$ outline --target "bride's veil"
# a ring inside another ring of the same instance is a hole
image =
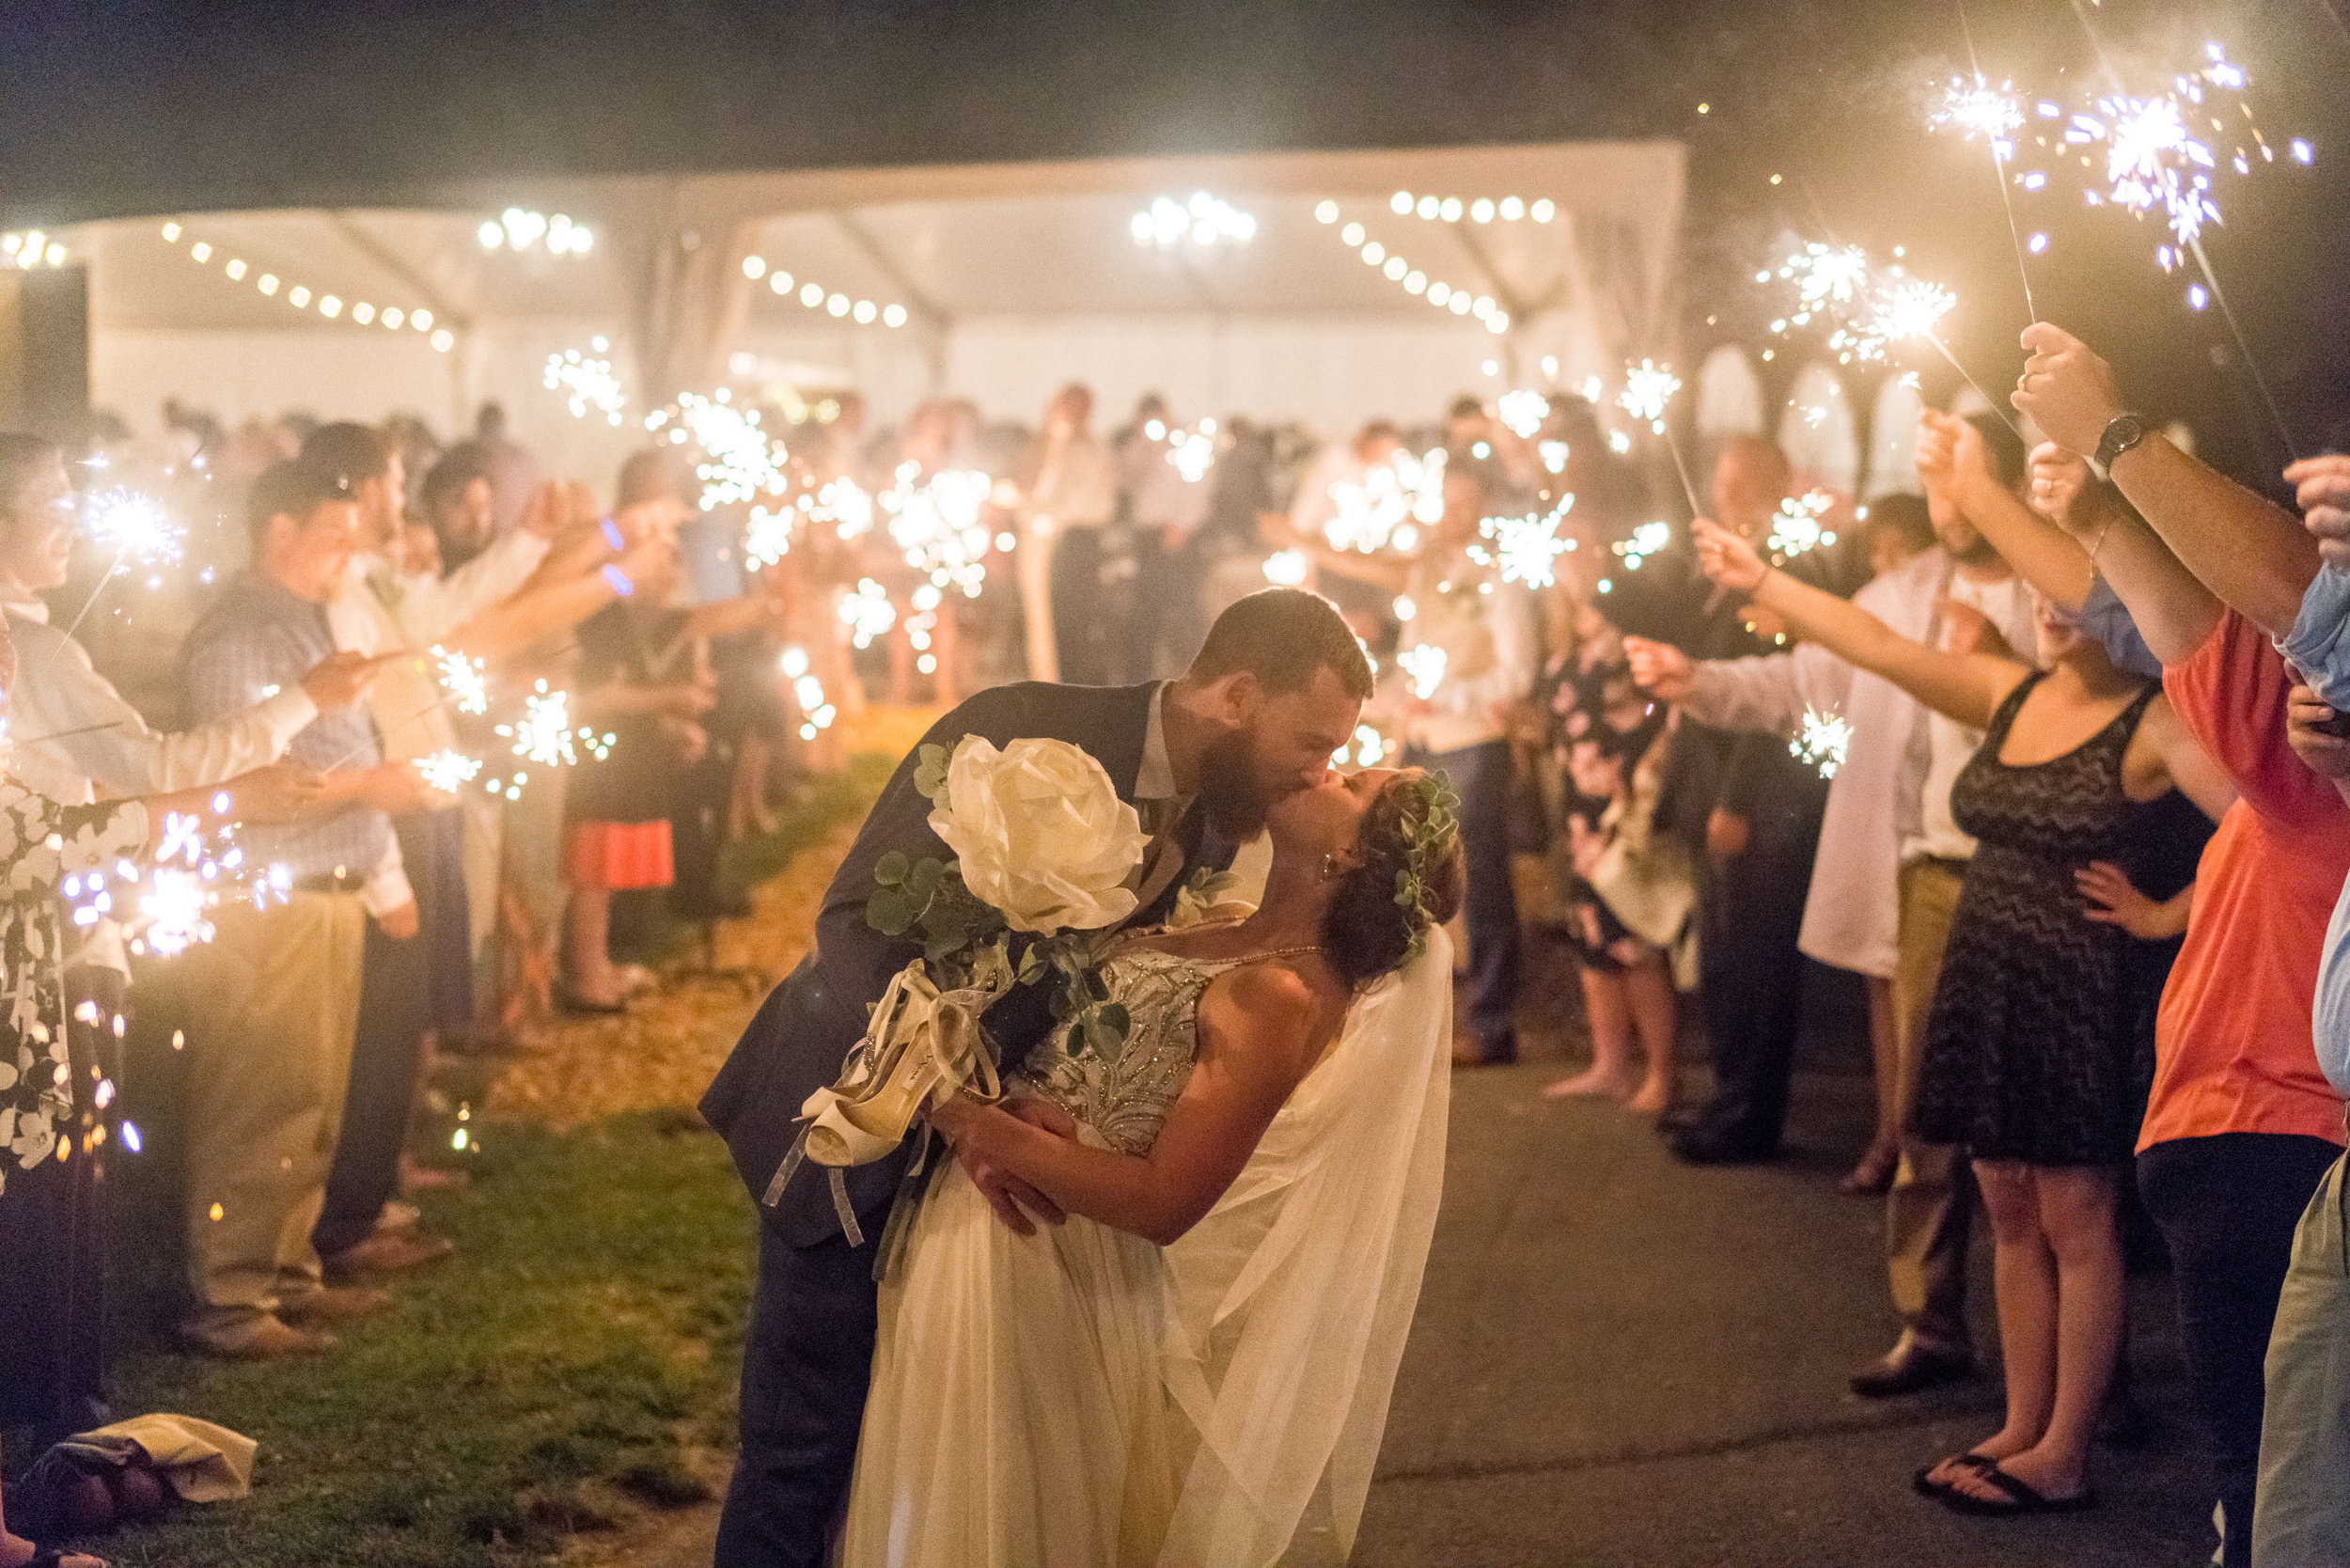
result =
[[[1242,1174],[1209,1215],[1167,1251],[1167,1381],[1184,1442],[1181,1490],[1160,1562],[1163,1568],[1255,1568],[1267,1564],[1343,1564],[1352,1547],[1382,1438],[1394,1378],[1415,1309],[1440,1196],[1449,1105],[1452,948],[1439,927],[1418,959],[1357,999],[1336,1043],[1278,1113]]]

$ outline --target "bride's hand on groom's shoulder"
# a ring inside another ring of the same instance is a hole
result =
[[[932,1126],[949,1142],[960,1164],[1002,1222],[1022,1236],[1034,1235],[1037,1221],[1058,1226],[1068,1217],[1058,1205],[1001,1164],[986,1135],[969,1136],[987,1121],[995,1118],[1016,1121],[1060,1138],[1075,1137],[1076,1121],[1058,1106],[1040,1098],[1023,1096],[992,1107],[959,1099],[932,1112]]]

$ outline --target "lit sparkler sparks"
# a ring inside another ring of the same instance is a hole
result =
[[[1680,390],[1682,384],[1669,369],[1644,358],[1637,367],[1627,367],[1624,386],[1617,400],[1620,407],[1636,418],[1648,423],[1656,433],[1664,433],[1665,413],[1671,398]]]
[[[228,823],[209,830],[197,815],[173,812],[164,815],[151,866],[118,859],[111,877],[101,868],[66,877],[58,889],[70,907],[70,922],[83,929],[107,917],[119,921],[132,952],[168,958],[215,936],[212,914],[224,901],[250,901],[258,907],[287,901],[291,878],[283,865],[260,869],[250,867]]]
[[[480,760],[454,750],[444,750],[415,760],[415,765],[427,784],[435,791],[444,793],[453,793],[478,775],[483,765]]]
[[[1835,531],[1824,529],[1820,520],[1833,505],[1833,498],[1825,493],[1815,489],[1799,497],[1783,500],[1773,521],[1773,530],[1765,541],[1778,562],[1823,546],[1836,543]]]
[[[460,651],[451,651],[435,644],[431,651],[437,664],[439,683],[450,694],[450,698],[462,713],[480,714],[487,713],[489,701],[484,661],[470,656]]]
[[[785,494],[790,487],[783,466],[787,454],[782,445],[762,428],[760,412],[735,407],[728,390],[721,387],[710,398],[685,393],[678,399],[677,424],[670,429],[669,440],[681,446],[690,439],[703,453],[695,474],[704,483],[698,505],[704,512],[725,504]],[[657,416],[648,420],[649,429],[667,421]]]
[[[1215,462],[1217,423],[1213,417],[1201,419],[1194,430],[1177,429],[1168,433],[1167,459],[1186,483],[1198,483],[1204,480]]]
[[[603,416],[610,426],[620,427],[627,399],[624,387],[612,371],[609,360],[602,356],[608,348],[608,339],[599,336],[590,342],[594,358],[573,350],[549,354],[541,379],[546,389],[565,392],[570,413],[576,417],[586,417],[591,410]]]
[[[837,708],[828,700],[822,682],[813,672],[811,660],[804,648],[795,645],[783,648],[779,660],[780,672],[792,683],[793,694],[803,717],[798,732],[803,740],[814,740],[820,730],[830,728],[838,716]]]
[[[1368,768],[1379,765],[1390,752],[1389,745],[1379,729],[1368,724],[1359,724],[1351,741],[1333,751],[1332,766]]]
[[[893,486],[876,499],[888,519],[887,529],[908,565],[924,573],[938,588],[956,588],[967,597],[976,597],[982,588],[992,536],[979,518],[994,488],[991,477],[976,470],[947,469],[923,476],[918,464],[907,462],[897,470]]]
[[[1421,644],[1397,653],[1396,662],[1409,679],[1415,697],[1422,701],[1431,698],[1441,683],[1448,662],[1448,654],[1442,647],[1431,644]]]
[[[853,480],[844,477],[826,481],[811,494],[803,493],[796,504],[811,520],[834,525],[838,538],[847,541],[870,531],[873,522],[873,498]]]
[[[1504,583],[1517,582],[1532,588],[1548,588],[1556,583],[1555,563],[1558,557],[1575,548],[1574,540],[1559,538],[1558,528],[1574,504],[1574,496],[1568,494],[1558,507],[1545,515],[1483,518],[1480,524],[1480,536],[1495,542],[1490,563],[1497,566]],[[1487,554],[1480,548],[1472,548],[1474,557]]]
[[[1335,510],[1324,528],[1331,548],[1371,554],[1388,547],[1408,551],[1418,544],[1419,526],[1436,523],[1443,515],[1444,450],[1437,448],[1419,456],[1399,449],[1386,463],[1371,465],[1359,480],[1340,480],[1328,487]]]
[[[795,510],[785,508],[773,510],[761,506],[753,508],[746,525],[744,545],[744,557],[754,565],[761,568],[774,566],[789,553],[796,521]]]
[[[118,488],[90,495],[84,504],[85,525],[94,544],[115,556],[118,563],[133,559],[146,566],[166,565],[180,558],[186,528],[171,519],[160,503],[147,494]]]
[[[1521,388],[1503,392],[1496,401],[1496,414],[1503,425],[1522,439],[1530,439],[1539,432],[1550,411],[1549,400],[1538,390]]]
[[[496,733],[512,741],[512,754],[544,767],[575,765],[581,749],[599,760],[607,755],[616,736],[572,726],[569,710],[569,691],[550,688],[546,681],[540,678],[533,693],[525,695],[523,716],[515,723],[496,725]],[[523,776],[518,773],[515,782],[519,786]]]
[[[1852,734],[1851,722],[1841,715],[1808,708],[1803,716],[1801,732],[1788,744],[1790,754],[1805,763],[1815,766],[1821,777],[1832,779],[1846,760]]]
[[[1637,526],[1628,539],[1614,545],[1613,550],[1625,560],[1628,569],[1638,570],[1646,558],[1667,549],[1671,541],[1671,531],[1668,524],[1662,521],[1652,521]]]
[[[1310,574],[1310,564],[1303,550],[1290,549],[1275,553],[1266,559],[1263,565],[1264,575],[1269,582],[1281,587],[1298,587],[1303,585]]]
[[[1929,117],[1931,125],[1956,127],[1969,141],[1979,135],[1992,144],[1996,156],[2004,157],[2012,150],[2014,134],[2025,124],[2025,114],[2009,82],[1994,89],[1979,72],[1971,80],[1954,76],[1947,86],[1941,105]]]
[[[859,649],[869,647],[876,637],[886,635],[897,625],[898,612],[883,585],[869,577],[860,580],[854,590],[843,595],[838,611],[840,619],[851,629],[853,644]]]
[[[1793,319],[1796,324],[1808,324],[1812,312],[1851,306],[1863,295],[1870,271],[1869,258],[1859,248],[1811,243],[1785,260],[1778,271],[1778,277],[1795,282],[1799,307]]]

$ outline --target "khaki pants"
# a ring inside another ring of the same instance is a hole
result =
[[[227,1349],[248,1335],[285,1299],[320,1289],[322,1271],[310,1236],[322,1203],[347,1087],[357,1018],[366,916],[356,894],[300,893],[262,913],[243,904],[219,912],[215,940],[184,953],[173,980],[188,1005],[187,1212],[193,1310],[184,1326],[191,1336]]]
[[[1900,871],[1897,969],[1891,982],[1898,1060],[1896,1090],[1902,1130],[1901,1158],[1888,1201],[1887,1249],[1891,1299],[1909,1334],[1940,1346],[1964,1348],[1970,1342],[1965,1312],[1968,1230],[1974,1195],[1972,1177],[1961,1149],[1919,1140],[1910,1130],[1921,1074],[1926,1031],[1936,982],[1963,881],[1960,868],[1927,859],[1907,864]]]
[[[2267,1355],[2264,1406],[2251,1544],[2253,1568],[2326,1568],[2350,1561],[2350,1237],[2346,1237],[2344,1166],[2338,1159],[2315,1191],[2296,1230],[2289,1269],[2281,1290]]]

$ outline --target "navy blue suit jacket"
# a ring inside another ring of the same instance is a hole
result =
[[[920,949],[911,939],[885,937],[864,917],[876,862],[893,849],[913,857],[950,855],[927,823],[932,806],[913,786],[920,745],[900,763],[824,895],[814,951],[771,993],[699,1104],[702,1115],[727,1140],[737,1168],[755,1200],[761,1199],[800,1130],[797,1120],[807,1096],[837,1078],[888,982]],[[1022,682],[983,690],[944,716],[922,739],[951,750],[965,735],[979,734],[1000,747],[1018,738],[1056,738],[1080,746],[1103,765],[1123,800],[1133,801],[1156,683],[1114,688]],[[775,1207],[760,1210],[787,1244],[806,1247],[840,1232],[825,1169],[804,1165]],[[985,1025],[1007,1068],[1019,1062],[1050,1026],[1049,997],[1043,986],[1018,989],[990,1009]],[[846,1172],[851,1202],[867,1235],[876,1235],[905,1163],[901,1154]],[[1233,847],[1214,840],[1196,806],[1178,829],[1189,867],[1230,865]],[[1162,919],[1177,889],[1172,886],[1129,923]]]

